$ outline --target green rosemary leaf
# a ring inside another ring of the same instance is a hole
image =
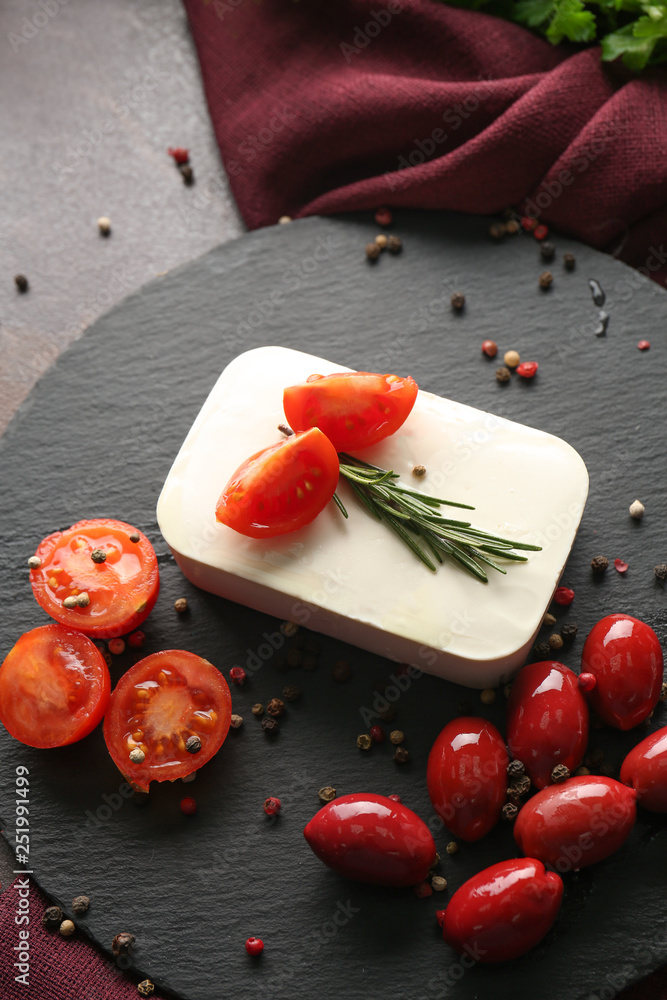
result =
[[[435,572],[436,566],[411,535],[405,529],[402,525],[391,517],[386,517],[387,522],[394,531],[428,568]]]
[[[334,501],[345,518],[347,519],[349,515],[344,505],[338,496],[336,492],[334,492],[333,497]]]
[[[367,507],[376,519],[381,520],[383,519],[381,513],[376,509],[374,501],[362,491],[358,485],[353,481],[351,481],[350,485],[358,499]]]

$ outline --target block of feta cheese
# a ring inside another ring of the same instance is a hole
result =
[[[399,473],[406,484],[437,496],[474,505],[475,510],[464,514],[475,526],[511,539],[541,545],[542,551],[528,553],[527,563],[506,563],[507,576],[491,570],[486,584],[449,562],[432,572],[383,524],[372,518],[342,481],[338,491],[350,514],[346,521],[332,501],[310,526],[277,538],[255,541],[215,521],[215,503],[231,475],[249,456],[281,440],[282,390],[316,373],[325,375],[350,369],[314,356],[281,347],[262,347],[239,355],[222,373],[200,411],[169,472],[156,508],[159,526],[181,570],[193,584],[221,596],[470,687],[497,686],[524,663],[562,573],[582,515],[588,491],[588,475],[582,458],[560,438],[420,390],[411,414],[397,434],[358,454],[365,460]],[[416,465],[426,466],[426,476],[417,480],[411,472]],[[440,508],[446,516],[461,516],[454,508]]]

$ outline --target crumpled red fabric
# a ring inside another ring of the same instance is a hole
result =
[[[249,228],[275,223],[284,214],[294,217],[394,205],[492,214],[514,204],[565,234],[612,253],[663,284],[667,283],[667,70],[658,66],[636,77],[618,65],[601,64],[599,49],[556,48],[520,27],[492,17],[429,0],[184,0],[198,52],[211,115],[231,189]]]

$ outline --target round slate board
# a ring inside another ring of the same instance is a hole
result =
[[[182,646],[206,656],[227,673],[234,664],[263,663],[243,689],[233,689],[235,708],[246,720],[192,784],[154,787],[148,806],[136,807],[106,751],[100,730],[73,747],[44,752],[21,746],[2,733],[2,821],[12,831],[14,768],[22,763],[30,769],[31,865],[40,884],[60,904],[85,891],[93,902],[79,926],[108,949],[115,932],[128,929],[136,935],[135,968],[190,1000],[226,996],[379,1000],[391,994],[426,1000],[536,996],[573,1000],[619,989],[667,960],[664,908],[666,820],[642,814],[627,845],[606,863],[566,876],[565,902],[555,928],[534,952],[502,968],[463,963],[440,941],[434,915],[450,893],[419,899],[412,893],[348,883],[320,864],[305,845],[301,830],[318,807],[317,790],[395,792],[431,824],[451,891],[484,866],[517,854],[508,826],[449,857],[444,850],[450,838],[432,812],[424,783],[428,751],[441,726],[461,712],[484,714],[502,729],[505,698],[484,708],[478,694],[425,675],[400,692],[390,679],[396,665],[323,637],[305,636],[319,651],[318,669],[281,671],[292,640],[284,640],[277,621],[195,589],[182,578],[156,528],[155,503],[171,462],[219,371],[240,351],[267,343],[296,347],[358,369],[412,373],[423,388],[560,435],[580,451],[591,473],[591,496],[563,581],[576,590],[575,602],[557,618],[578,623],[580,636],[561,658],[577,669],[583,634],[603,615],[621,611],[638,615],[666,637],[663,587],[653,578],[653,564],[667,559],[663,419],[667,295],[658,287],[609,257],[559,239],[553,289],[540,292],[538,247],[528,235],[493,244],[484,218],[402,212],[396,216],[405,251],[368,265],[362,248],[377,232],[369,216],[316,218],[253,233],[149,284],[97,322],[44,377],[2,440],[4,566],[0,623],[3,655],[23,630],[46,622],[28,586],[26,561],[43,535],[84,517],[115,516],[146,529],[159,555],[163,591],[146,627],[146,652]],[[397,767],[389,741],[362,754],[354,742],[379,707],[377,685],[384,680],[396,702],[396,725],[405,731],[413,763]],[[500,386],[479,346],[486,336],[541,362],[537,379]],[[303,698],[289,706],[276,742],[268,742],[249,707],[278,694],[287,682],[303,687]],[[628,734],[593,730],[592,741],[614,765],[647,730]],[[608,294],[609,332],[600,338],[588,278],[596,278]],[[588,563],[598,553],[627,560],[630,569],[593,581]],[[262,961],[250,961],[242,946],[249,934],[265,938]],[[261,811],[266,796],[280,795],[284,812],[272,823]],[[343,685],[332,681],[332,666],[343,657],[352,665],[352,679]],[[181,815],[178,799],[195,792],[200,810],[194,819]],[[643,522],[632,522],[626,510],[636,495],[647,505]],[[459,288],[468,298],[463,315],[453,314],[448,299]],[[113,664],[113,680],[138,656],[127,652]],[[576,251],[576,272],[562,270],[560,252]],[[190,614],[177,616],[173,601],[187,595]],[[667,724],[665,706],[658,706],[651,728]],[[639,337],[654,341],[648,355],[636,350]]]

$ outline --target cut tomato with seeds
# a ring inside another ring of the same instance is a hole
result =
[[[227,484],[216,505],[216,520],[242,534],[255,538],[268,538],[292,532],[312,522],[332,498],[338,482],[339,462],[335,447],[320,430],[313,428],[302,433],[298,433],[252,456],[237,469]]]
[[[159,591],[159,577],[157,561],[153,548],[147,537],[130,525],[110,518],[79,521],[68,530],[51,534],[41,542],[35,553],[41,564],[30,571],[30,580],[36,600],[52,618],[89,636],[100,638],[109,638],[122,635],[135,628],[145,620],[155,604]],[[99,552],[104,552],[104,559],[100,561]]]
[[[71,744],[88,735],[102,719],[110,697],[110,676],[104,657],[91,640],[80,633],[59,624],[49,624],[24,633],[7,656],[0,668],[0,720],[10,734],[26,745],[39,748],[49,748]]]
[[[356,451],[377,443],[397,431],[409,415],[417,398],[418,386],[412,378],[361,372],[346,372],[325,376],[312,376],[304,383],[286,388],[283,395],[284,412],[292,429],[299,431],[316,426],[329,438],[337,452]]]
[[[186,777],[213,757],[223,743],[229,729],[231,717],[231,696],[224,676],[208,661],[185,650],[169,650],[152,654],[139,661],[123,675],[112,694],[104,724],[104,734],[108,750],[117,766],[134,788],[146,792],[151,780],[163,781]],[[201,742],[201,749],[196,755],[189,752],[185,743],[192,736],[197,736]],[[138,761],[130,759],[130,753],[136,748],[142,751],[144,758]]]

